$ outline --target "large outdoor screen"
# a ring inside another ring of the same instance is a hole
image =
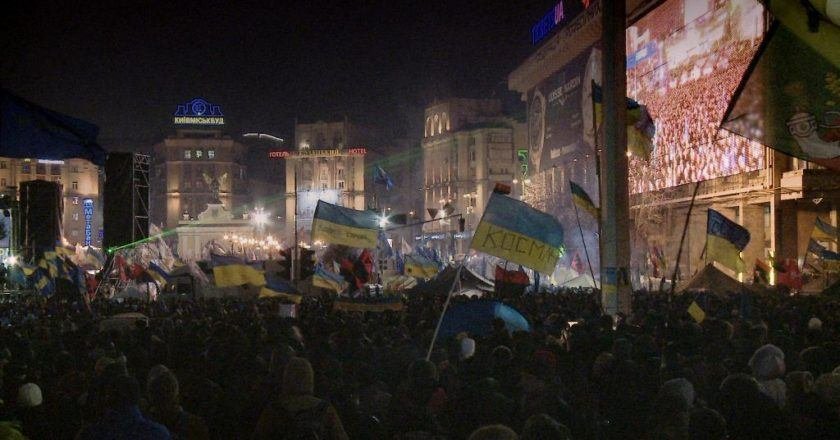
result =
[[[764,166],[764,149],[760,144],[718,128],[729,101],[757,50],[765,29],[764,9],[756,0],[668,0],[627,29],[627,81],[628,95],[647,106],[656,123],[654,148],[649,161],[634,157],[629,161],[631,193],[638,193],[760,169]]]

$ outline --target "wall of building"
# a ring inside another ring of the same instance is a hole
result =
[[[43,180],[56,182],[62,185],[63,202],[62,235],[71,244],[85,244],[85,229],[86,221],[84,209],[84,199],[92,199],[94,207],[93,215],[91,219],[91,244],[97,247],[101,246],[102,237],[100,232],[102,228],[102,207],[100,193],[101,189],[99,167],[83,159],[51,160],[4,158],[0,157],[0,191],[5,193],[14,192],[16,198],[21,182],[33,180]]]
[[[439,249],[445,255],[466,253],[470,237],[478,223],[496,182],[511,184],[517,169],[515,151],[515,139],[521,139],[525,126],[505,116],[501,111],[501,103],[497,100],[452,99],[431,104],[425,111],[426,126],[422,143],[423,157],[423,187],[424,193],[423,220],[432,220],[429,210],[437,210],[436,218],[444,217],[446,207],[451,214],[462,214],[465,221],[465,232],[460,234],[457,218],[423,224],[421,241]]]
[[[220,186],[219,197],[224,206],[236,216],[240,216],[251,208],[247,170],[244,161],[247,148],[219,130],[198,130],[178,129],[175,134],[166,138],[154,147],[155,158],[152,175],[152,205],[151,216],[153,224],[162,225],[166,228],[174,228],[185,215],[189,218],[194,218],[206,208],[207,204],[213,201],[213,194],[205,176],[218,179]]]

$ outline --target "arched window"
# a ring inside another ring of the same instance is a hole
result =
[[[440,132],[440,119],[438,113],[433,116],[432,135],[436,134],[435,130],[437,127],[437,134],[441,133]]]
[[[451,130],[449,117],[448,117],[447,113],[444,112],[442,115],[442,124],[445,130],[448,132]]]
[[[428,137],[432,135],[431,130],[432,132],[432,119],[431,117],[427,117],[425,127],[424,133],[424,137]]]

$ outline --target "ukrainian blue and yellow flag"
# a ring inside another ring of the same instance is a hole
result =
[[[512,262],[526,266],[543,273],[552,273],[564,248],[564,236],[562,227],[555,217],[535,209],[520,201],[506,196],[494,193],[490,198],[481,220],[478,225],[470,247]]]
[[[215,285],[218,287],[240,286],[246,284],[250,284],[256,286],[263,286],[267,283],[263,272],[251,266],[244,264],[231,264],[212,267],[215,280]]]
[[[417,278],[429,279],[437,275],[439,271],[439,265],[434,261],[419,253],[405,255],[403,264],[405,275],[408,275]]]
[[[656,132],[655,123],[648,111],[647,107],[628,97],[626,98],[627,136],[627,151],[632,154],[642,158],[648,160],[653,149],[653,140]],[[592,86],[592,97],[595,115],[595,122],[596,128],[601,126],[603,119],[603,111],[602,107],[603,99],[603,93],[601,87],[593,81]]]
[[[733,270],[740,273],[745,271],[745,264],[739,253],[746,247],[750,239],[750,234],[748,230],[734,222],[728,219],[720,213],[712,209],[708,209],[706,254],[709,259],[716,261]]]
[[[162,268],[158,265],[150,261],[147,271],[148,275],[162,288],[167,284],[169,278],[169,274]]]
[[[336,293],[340,293],[346,289],[349,284],[341,275],[326,271],[321,264],[317,265],[313,274],[312,281],[314,286],[323,288],[335,291]]]
[[[600,220],[600,213],[599,209],[585,191],[584,189],[572,181],[569,181],[571,190],[572,199],[575,205],[592,215],[596,220]]]
[[[319,240],[325,243],[338,244],[356,248],[376,248],[378,240],[377,232],[379,227],[376,214],[371,211],[360,211],[335,205],[319,200],[315,211],[312,229],[312,238],[315,242]]]
[[[812,232],[812,238],[822,241],[828,241],[837,242],[840,237],[840,230],[839,230],[818,217],[816,220],[814,228]]]
[[[33,283],[36,290],[41,294],[45,296],[51,296],[55,291],[55,284],[53,278],[51,278],[47,270],[42,268],[38,268],[34,273],[33,278]]]

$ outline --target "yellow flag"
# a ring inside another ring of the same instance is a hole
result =
[[[246,284],[251,284],[255,286],[264,286],[266,282],[263,272],[256,269],[250,266],[242,264],[231,264],[229,265],[217,266],[213,268],[216,287],[240,286]]]
[[[694,300],[688,308],[687,311],[692,318],[699,324],[705,320],[706,314],[700,306]]]

